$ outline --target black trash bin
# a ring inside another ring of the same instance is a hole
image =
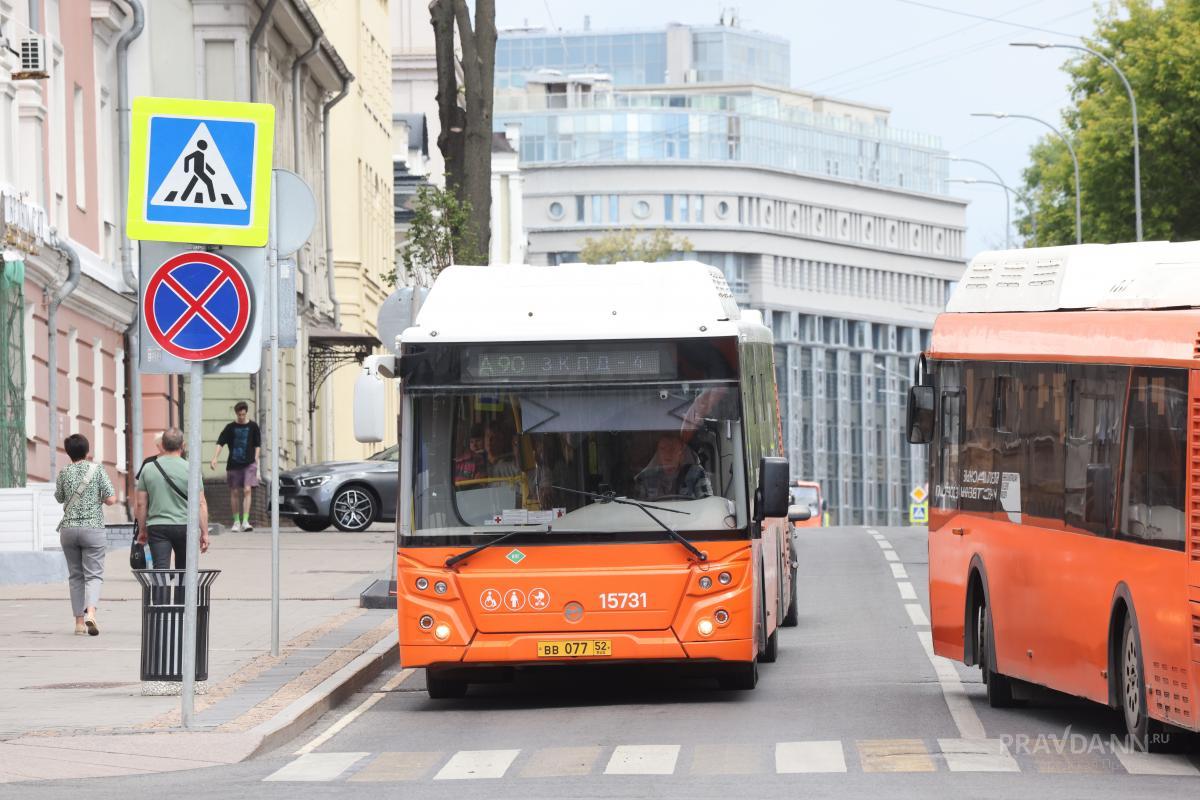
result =
[[[182,682],[182,666],[184,614],[184,580],[186,571],[181,569],[148,569],[133,571],[142,588],[142,624],[140,674],[142,681]],[[208,676],[208,659],[210,587],[221,571],[200,569],[198,573],[197,586],[196,669],[195,681],[206,681]]]

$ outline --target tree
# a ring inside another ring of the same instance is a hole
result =
[[[427,184],[419,187],[412,203],[413,217],[409,225],[404,243],[399,252],[399,267],[382,277],[390,285],[395,285],[401,277],[415,285],[429,286],[446,267],[456,263],[479,264],[483,262],[471,222],[471,207],[457,198],[453,192]]]
[[[488,253],[490,242],[491,187],[491,159],[496,33],[495,18],[495,0],[475,0],[474,25],[465,0],[432,0],[429,7],[434,30],[440,130],[437,142],[445,160],[446,184],[462,205],[469,208],[474,237],[481,252]],[[456,32],[461,51],[461,59],[456,56]],[[463,78],[459,87],[459,73]]]
[[[591,264],[611,264],[623,261],[636,261],[655,262],[665,260],[674,252],[692,252],[693,246],[684,236],[674,240],[670,231],[665,228],[657,228],[648,237],[639,240],[640,229],[633,227],[607,231],[600,239],[586,238],[580,253],[581,261]]]
[[[1135,94],[1139,117],[1144,239],[1194,240],[1200,238],[1200,70],[1200,4],[1190,0],[1123,0],[1097,20],[1094,36],[1084,44],[1112,59],[1125,73]],[[1073,138],[1080,162],[1083,238],[1090,243],[1135,240],[1132,127],[1129,102],[1123,85],[1113,69],[1084,52],[1063,67],[1071,77],[1072,106],[1064,111],[1065,133]],[[1040,246],[1074,243],[1074,201],[1073,170],[1065,146],[1050,135],[1031,148],[1031,163],[1022,176],[1036,208]],[[1030,239],[1033,219],[1027,214],[1017,222],[1023,234]]]

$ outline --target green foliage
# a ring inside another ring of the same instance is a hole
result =
[[[675,239],[667,228],[658,228],[644,238],[640,238],[641,230],[632,226],[627,228],[610,230],[598,239],[586,238],[580,253],[581,261],[591,264],[612,264],[624,261],[635,261],[654,262],[666,260],[675,252],[691,252],[693,248],[689,240],[683,237]]]
[[[394,285],[400,280],[417,285],[430,286],[443,269],[453,264],[485,264],[486,260],[480,252],[471,222],[471,207],[468,202],[459,200],[452,191],[429,185],[421,185],[418,189],[411,206],[414,216],[408,227],[404,243],[400,249],[398,269],[384,275],[383,279],[390,285]]]
[[[1139,114],[1144,239],[1200,240],[1200,50],[1200,4],[1193,0],[1121,0],[1098,19],[1094,36],[1084,44],[1112,59],[1125,73],[1134,92]],[[1082,188],[1082,229],[1085,243],[1135,240],[1132,121],[1126,89],[1113,69],[1084,52],[1064,66],[1071,79],[1073,106],[1064,111],[1064,133],[1072,138],[1079,156]],[[1073,169],[1065,146],[1050,134],[1031,148],[1031,163],[1022,176],[1029,194],[1036,199],[1038,243],[1043,246],[1074,243],[1074,198]],[[1032,217],[1027,214],[1017,222],[1022,233],[1032,245]]]

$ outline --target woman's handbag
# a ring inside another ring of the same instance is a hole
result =
[[[146,556],[145,545],[138,541],[138,529],[135,523],[134,536],[131,545],[129,560],[131,569],[138,570],[147,569],[147,560]]]

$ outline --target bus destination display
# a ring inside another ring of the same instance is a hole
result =
[[[483,350],[470,349],[462,363],[463,380],[491,382],[534,382],[563,380],[630,379],[642,378],[659,379],[670,377],[674,372],[674,358],[662,348],[617,349],[561,351],[557,350],[495,349]]]

